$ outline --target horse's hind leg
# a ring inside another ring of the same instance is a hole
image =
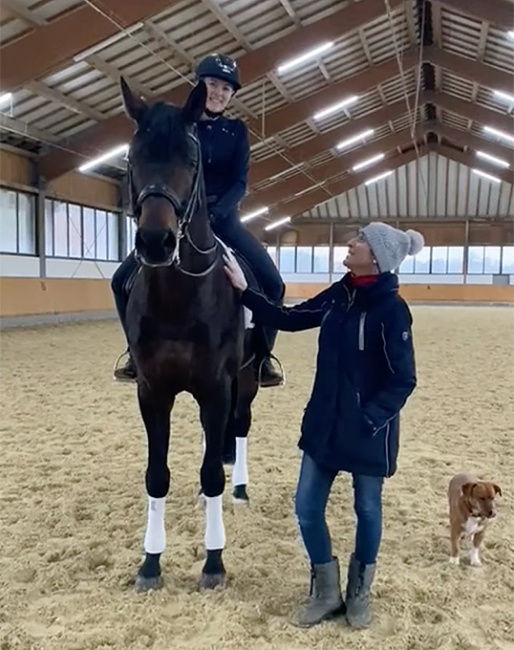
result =
[[[249,505],[249,498],[247,488],[249,480],[247,458],[247,448],[248,434],[251,424],[251,410],[249,405],[243,405],[231,424],[234,428],[235,440],[235,461],[232,470],[232,475],[231,479],[232,487],[232,497],[235,504]]]
[[[147,387],[138,385],[138,397],[141,415],[147,432],[148,448],[148,457],[145,481],[148,498],[147,527],[144,540],[145,558],[138,571],[136,579],[136,591],[143,591],[160,588],[163,582],[161,576],[160,557],[165,548],[166,542],[166,535],[164,522],[166,497],[169,489],[170,479],[170,474],[167,462],[170,432],[170,414],[174,401],[174,396],[153,395]]]
[[[248,485],[249,479],[247,456],[247,448],[248,436],[252,421],[251,405],[258,391],[258,386],[253,368],[249,367],[242,371],[239,381],[238,405],[230,424],[230,436],[235,439],[235,459],[231,478],[233,503],[240,505],[249,505]]]
[[[222,460],[222,456],[225,432],[231,406],[230,389],[230,382],[227,378],[220,386],[210,388],[201,397],[197,397],[200,409],[200,416],[205,435],[205,450],[200,473],[201,486],[205,503],[205,536],[206,558],[202,571],[200,586],[204,588],[214,588],[224,583],[226,571],[223,564],[222,553],[225,546],[225,532],[223,518],[222,496],[225,488],[225,474]]]

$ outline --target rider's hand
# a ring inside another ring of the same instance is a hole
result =
[[[229,250],[225,256],[224,254],[225,271],[231,282],[234,287],[235,288],[241,291],[245,291],[248,286],[245,276],[239,264],[233,254]]]

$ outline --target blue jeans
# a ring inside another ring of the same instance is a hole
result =
[[[330,534],[325,518],[325,511],[331,488],[338,472],[321,468],[304,452],[301,465],[295,500],[296,514],[304,543],[312,564],[322,564],[330,562],[333,558]],[[355,556],[357,561],[364,564],[373,564],[376,560],[381,540],[382,528],[382,495],[383,477],[357,475],[353,474],[354,508],[357,519],[355,543]]]

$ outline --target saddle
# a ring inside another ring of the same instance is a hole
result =
[[[254,324],[252,320],[252,312],[247,308],[243,306],[245,318],[245,353],[242,369],[253,361],[260,347],[254,337]],[[263,288],[247,259],[240,253],[234,250],[224,243],[222,239],[217,236],[215,236],[224,251],[230,251],[237,261],[241,268],[250,289],[258,292],[262,292]],[[143,266],[138,262],[132,271],[127,277],[123,286],[123,290],[128,298],[137,277]]]
[[[224,250],[230,251],[236,259],[240,266],[243,272],[249,288],[258,292],[262,292],[263,288],[247,259],[242,254],[226,245],[217,235],[216,238]],[[141,265],[138,263],[127,277],[123,286],[123,289],[127,296],[128,296],[134,284],[136,278],[141,269]]]

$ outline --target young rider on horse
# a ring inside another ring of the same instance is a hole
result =
[[[197,80],[203,79],[207,88],[207,100],[204,115],[197,125],[202,154],[202,162],[209,214],[213,231],[223,242],[243,256],[249,263],[267,295],[275,304],[281,305],[284,294],[284,283],[273,261],[262,245],[244,226],[239,219],[238,205],[246,193],[250,151],[247,126],[240,119],[231,119],[223,115],[231,99],[241,87],[238,68],[234,60],[224,55],[212,54],[202,60],[196,70]],[[111,284],[119,317],[125,334],[127,330],[125,319],[128,295],[125,283],[139,263],[132,251],[115,272]],[[261,353],[264,358],[260,369],[261,386],[279,386],[283,380],[281,372],[273,367],[270,356],[277,334],[276,328],[261,328],[263,341]],[[133,381],[136,377],[136,369],[128,349],[128,359],[124,366],[114,371],[115,378],[121,381]]]

